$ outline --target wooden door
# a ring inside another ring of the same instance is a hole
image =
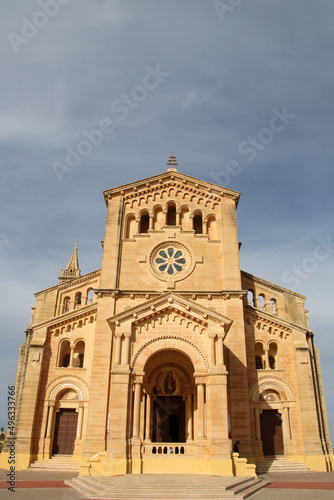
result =
[[[185,442],[185,402],[183,401],[181,396],[157,396],[153,406],[153,415],[152,438],[152,442]]]
[[[282,427],[282,422],[281,417],[277,410],[263,410],[260,416],[261,432],[261,436],[263,447],[263,454],[266,456],[284,455],[284,449]]]
[[[78,413],[73,409],[61,409],[56,415],[56,419],[54,436],[53,447],[53,454],[57,454],[72,455],[74,450],[74,445],[76,437],[77,427]]]

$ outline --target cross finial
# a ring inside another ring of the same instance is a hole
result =
[[[176,170],[175,165],[178,165],[176,158],[173,153],[169,158],[167,164],[170,168],[167,169],[167,171],[171,171],[172,170],[177,171],[177,168]]]

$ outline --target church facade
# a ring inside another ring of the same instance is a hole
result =
[[[240,270],[236,211],[240,193],[177,172],[172,156],[168,170],[161,174],[105,191],[104,195],[107,211],[101,270],[80,276],[76,247],[66,270],[62,270],[58,284],[35,294],[36,302],[20,353],[16,381],[17,403],[17,468],[24,468],[34,461],[60,454],[69,455],[81,463],[81,475],[112,475],[130,473],[203,473],[219,475],[254,475],[255,465],[267,456],[281,456],[319,471],[333,470],[333,456],[328,427],[318,352],[314,345],[303,296]],[[9,467],[6,446],[0,457],[0,467]],[[238,439],[241,459],[232,454],[232,445]]]

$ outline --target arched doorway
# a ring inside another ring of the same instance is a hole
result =
[[[56,411],[52,450],[52,454],[69,455],[73,455],[75,443],[77,437],[78,419],[78,413],[73,405],[76,406],[79,399],[78,393],[72,389],[65,389],[58,394],[56,400]]]
[[[53,443],[52,454],[73,455],[76,436],[77,432],[78,414],[75,409],[60,409],[56,415],[55,427]]]
[[[194,439],[193,416],[194,408],[197,402],[195,397],[196,391],[195,381],[193,377],[194,367],[190,359],[184,353],[174,350],[165,350],[152,355],[148,360],[145,366],[144,388],[146,395],[146,418],[145,441],[155,443],[185,443]]]
[[[261,437],[263,449],[263,456],[273,456],[284,455],[284,448],[282,426],[282,420],[281,416],[277,410],[269,409],[264,409],[260,415],[260,419]]]

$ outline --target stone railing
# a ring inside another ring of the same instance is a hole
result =
[[[144,444],[142,451],[143,455],[152,457],[156,456],[160,456],[167,455],[170,457],[171,455],[180,456],[188,456],[194,454],[195,447],[194,445],[190,445],[186,443],[150,443],[148,444]]]

